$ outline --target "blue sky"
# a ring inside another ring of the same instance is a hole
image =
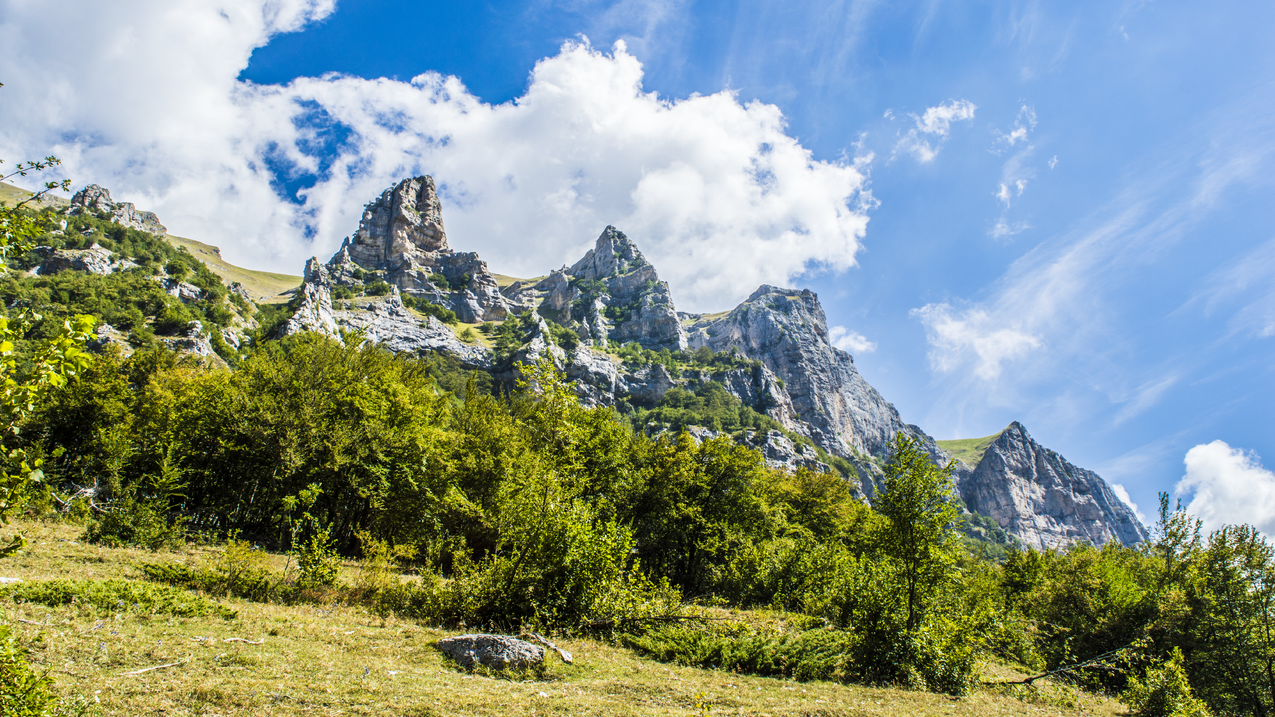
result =
[[[1275,5],[1259,2],[753,2],[629,1],[390,3],[367,0],[125,0],[128,12],[79,7],[55,17],[32,2],[0,0],[5,135],[0,144],[5,159],[58,152],[78,186],[93,180],[158,213],[174,232],[219,244],[233,261],[297,273],[306,255],[328,255],[356,226],[360,205],[399,176],[428,171],[443,183],[452,246],[478,250],[495,270],[530,276],[571,260],[610,222],[632,235],[671,282],[678,305],[698,310],[728,309],[763,281],[813,288],[864,376],[914,422],[938,438],[983,436],[1020,419],[1040,442],[1124,487],[1146,515],[1160,490],[1175,490],[1212,524],[1241,519],[1275,531],[1275,455],[1272,361],[1275,333],[1275,51],[1268,39]],[[55,25],[65,42],[54,47],[31,40]]]

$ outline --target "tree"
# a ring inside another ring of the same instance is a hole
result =
[[[954,463],[939,468],[915,440],[898,433],[890,446],[892,456],[884,471],[884,481],[875,506],[889,522],[882,537],[882,551],[895,562],[906,589],[907,606],[905,628],[908,633],[916,631],[929,605],[931,597],[962,552],[956,525],[959,514],[951,476]]]
[[[27,324],[40,318],[22,309],[15,316],[0,316],[0,454],[9,460],[0,472],[0,523],[7,524],[9,516],[33,484],[42,481],[41,460],[29,458],[23,449],[8,450],[5,445],[9,438],[17,434],[23,421],[50,388],[60,386],[83,369],[89,358],[82,348],[89,338],[95,322],[92,316],[80,316],[64,322],[59,333],[20,352],[18,346]],[[69,189],[69,179],[58,182],[46,182],[43,189],[12,207],[0,205],[0,273],[7,272],[7,261],[10,255],[27,252],[43,228],[40,218],[24,206],[36,201],[52,189]],[[48,169],[61,163],[55,156],[19,165],[16,170],[0,177],[4,180]],[[21,535],[14,537],[8,545],[0,548],[0,557],[11,554],[26,543]]]

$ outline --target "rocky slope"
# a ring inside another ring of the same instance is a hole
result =
[[[829,460],[854,473],[865,497],[873,494],[889,442],[899,433],[919,440],[937,462],[952,455],[916,426],[905,423],[895,408],[859,375],[852,356],[830,345],[823,309],[813,291],[762,286],[732,311],[705,315],[677,313],[667,284],[624,232],[608,226],[582,259],[537,281],[516,281],[502,290],[478,254],[451,250],[444,227],[441,204],[432,177],[413,177],[397,183],[367,205],[357,230],[325,265],[312,257],[281,334],[315,331],[339,338],[351,330],[396,352],[449,354],[466,367],[490,372],[496,379],[512,379],[515,364],[549,358],[573,381],[583,403],[629,411],[661,406],[672,388],[681,388],[685,397],[711,383],[770,421],[769,428],[734,431],[732,438],[760,450],[770,466],[829,470]],[[977,459],[965,445],[956,481],[968,509],[988,518],[1025,545],[1044,549],[1077,541],[1134,543],[1147,539],[1146,530],[1098,475],[1075,466],[1037,443],[1016,422],[999,435],[977,444]],[[112,203],[106,190],[90,186],[72,202],[81,211],[105,212],[117,222],[162,233],[155,215]],[[91,249],[82,254],[49,256],[48,270],[119,271],[108,253]],[[691,434],[702,440],[722,432],[695,426]],[[486,340],[472,331],[482,321]],[[457,321],[472,327],[461,333]]]
[[[1100,545],[1114,540],[1128,546],[1148,539],[1147,530],[1137,519],[1132,510],[1117,497],[1107,482],[1094,472],[1073,465],[1060,455],[1036,442],[1019,422],[1013,422],[989,444],[974,465],[964,462],[958,464],[957,483],[962,498],[971,511],[987,516],[1026,546],[1040,549],[1057,548],[1082,541]]]

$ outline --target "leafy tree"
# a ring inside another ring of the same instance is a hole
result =
[[[963,551],[955,527],[959,514],[952,478],[953,464],[941,467],[935,465],[917,441],[898,433],[890,446],[891,457],[884,470],[884,478],[875,506],[889,522],[882,538],[883,552],[898,564],[906,596],[905,630],[912,632],[918,628],[938,588]]]

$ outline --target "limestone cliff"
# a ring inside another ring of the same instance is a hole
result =
[[[93,183],[73,195],[69,211],[70,215],[89,214],[102,214],[115,223],[162,237],[167,235],[167,230],[159,221],[158,217],[153,212],[137,210],[134,204],[129,202],[116,203],[112,199],[108,190]]]
[[[679,350],[687,349],[686,336],[674,307],[667,282],[661,281],[655,269],[623,232],[609,225],[596,240],[595,247],[571,267],[554,271],[531,289],[544,295],[543,307],[555,321],[571,328],[589,344],[601,347],[634,341],[647,348]],[[518,296],[525,294],[524,288],[519,285],[507,290],[507,294]]]
[[[1080,541],[1101,545],[1114,540],[1128,546],[1147,540],[1148,534],[1131,509],[1117,497],[1107,482],[1094,472],[1075,466],[1058,454],[1038,444],[1020,423],[1014,421],[988,445],[973,467],[963,462],[957,470],[958,486],[962,498],[970,510],[989,517],[1026,546],[1039,549],[1058,548]]]
[[[441,204],[432,176],[406,178],[365,206],[358,231],[346,240],[326,266],[332,284],[353,285],[366,283],[369,279],[386,281],[405,294],[449,307],[465,323],[503,319],[511,309],[486,265],[475,252],[455,252],[449,248],[442,218]]]
[[[751,358],[758,359],[781,380],[794,412],[792,416],[773,415],[790,429],[809,436],[829,453],[848,458],[863,454],[881,456],[890,440],[900,433],[919,439],[937,460],[943,455],[931,438],[914,425],[904,423],[897,410],[860,376],[850,355],[830,345],[825,316],[816,294],[808,290],[784,289],[763,285],[738,307],[724,314],[704,315],[684,314],[690,347],[706,346],[718,352],[734,349]]]

